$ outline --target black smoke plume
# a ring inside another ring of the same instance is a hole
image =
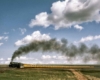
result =
[[[89,55],[84,58],[84,62],[86,62],[92,59],[93,60],[95,60],[100,61],[100,48],[96,45],[91,46],[93,47],[88,47],[84,44],[82,43],[81,42],[79,46],[77,46],[73,44],[71,44],[69,45],[67,40],[65,39],[60,40],[62,41],[57,41],[56,39],[52,39],[48,41],[43,40],[45,41],[34,41],[26,45],[19,47],[18,50],[17,50],[13,53],[11,61],[13,61],[16,57],[27,54],[30,52],[36,52],[40,50],[40,51],[45,52],[50,51],[51,52],[56,51],[54,52],[59,52],[66,56],[70,58],[70,59],[76,57],[77,56],[81,56],[81,57],[87,54]]]

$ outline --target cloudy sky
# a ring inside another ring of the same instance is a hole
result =
[[[9,63],[11,57],[14,51],[18,49],[18,47],[29,43],[35,40],[41,41],[42,40],[49,40],[53,38],[55,38],[58,40],[62,39],[60,38],[65,38],[71,43],[73,43],[77,45],[82,42],[89,46],[93,45],[94,44],[98,44],[99,47],[100,45],[100,0],[0,0],[0,62],[1,64],[8,63]],[[34,61],[30,63],[73,63],[67,61],[64,56],[56,53],[47,53],[41,54],[41,52],[33,53],[32,52],[28,55],[25,55],[15,59],[17,60],[15,61],[21,61],[25,62],[25,59],[29,64],[29,62],[33,60]],[[82,58],[78,58],[74,63],[80,63],[83,61],[79,60]],[[94,62],[95,64],[95,61],[89,61],[93,63]]]

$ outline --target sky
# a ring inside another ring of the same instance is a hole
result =
[[[58,40],[62,39],[63,38],[67,39],[69,43],[73,43],[73,44],[77,45],[82,42],[89,46],[96,44],[99,46],[100,46],[100,5],[100,0],[0,0],[0,64],[7,64],[10,62],[13,52],[16,50],[21,46],[29,43],[35,40],[41,41],[42,40],[48,40],[54,38],[55,38]],[[58,54],[56,52],[50,53],[48,52],[43,54],[40,52],[32,53],[34,52],[32,52],[28,55],[23,55],[19,57],[17,57],[15,61],[31,63],[52,63],[50,64],[55,63],[61,64],[61,63],[65,64],[70,63],[82,63],[81,58],[81,57],[76,60],[68,61],[64,55]],[[94,63],[97,61],[91,61],[87,63]]]

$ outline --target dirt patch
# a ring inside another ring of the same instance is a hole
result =
[[[82,73],[73,69],[70,69],[77,79],[78,80],[88,80]]]

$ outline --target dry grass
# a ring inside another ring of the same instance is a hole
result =
[[[95,76],[85,75],[88,79],[89,80],[100,80],[100,78],[94,77]]]
[[[76,79],[73,74],[70,70],[62,69],[52,69],[38,68],[33,68],[29,69],[31,68],[23,69],[9,68],[0,68],[0,72],[1,70],[0,75],[0,79],[3,80],[76,80]]]

